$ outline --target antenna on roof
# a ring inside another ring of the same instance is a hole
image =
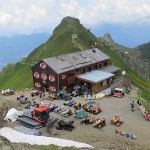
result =
[[[94,49],[91,50],[93,51],[91,52],[96,53],[96,50]]]
[[[82,54],[79,55],[82,56],[84,58],[86,58],[86,56]]]

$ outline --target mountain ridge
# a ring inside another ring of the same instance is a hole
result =
[[[98,37],[102,36],[106,33],[110,33],[113,37],[114,40],[121,45],[123,45],[127,47],[133,48],[137,46],[138,45],[145,44],[143,43],[148,43],[150,38],[150,34],[147,33],[150,33],[150,29],[148,24],[139,24],[136,22],[132,24],[125,24],[105,23],[96,27],[91,26],[92,32]]]
[[[150,52],[149,50],[150,46],[150,42],[145,44],[140,45],[134,48],[129,48],[121,45],[117,43],[115,43],[110,34],[106,33],[102,38],[106,44],[107,45],[108,45],[110,49],[117,53],[124,61],[127,65],[131,66],[131,68],[137,72],[137,74],[147,80],[150,80]]]
[[[46,58],[63,54],[71,53],[72,52],[76,52],[80,50],[79,46],[82,48],[87,49],[92,48],[96,40],[98,43],[98,40],[95,35],[90,32],[84,27],[80,24],[79,20],[71,17],[65,17],[62,21],[55,29],[53,33],[46,42],[42,44],[38,47],[33,50],[27,57],[21,60],[15,64],[9,64],[0,74],[0,89],[8,87],[11,87],[15,89],[30,87],[33,87],[32,79],[32,75],[31,68],[35,63],[44,58]],[[29,79],[25,82],[26,83],[20,84],[24,79]],[[77,44],[73,43],[72,41],[73,37],[75,38],[74,42],[79,43]],[[74,37],[74,33],[75,35],[76,33],[77,37]]]
[[[0,89],[6,88],[9,87],[14,89],[14,90],[33,87],[32,75],[31,68],[33,66],[40,60],[44,58],[47,58],[60,55],[79,51],[96,47],[100,49],[102,51],[109,56],[112,62],[116,67],[120,67],[122,71],[123,70],[127,71],[126,77],[128,77],[131,81],[132,79],[132,83],[141,89],[144,97],[149,99],[149,94],[146,90],[150,88],[150,83],[146,81],[142,78],[136,75],[134,71],[129,68],[129,66],[124,63],[123,60],[118,57],[114,51],[110,50],[110,48],[108,45],[104,44],[103,40],[98,38],[81,24],[79,20],[76,18],[69,17],[65,17],[57,27],[55,28],[53,33],[46,42],[42,44],[38,47],[33,50],[27,57],[21,60],[15,64],[9,64],[0,74]]]

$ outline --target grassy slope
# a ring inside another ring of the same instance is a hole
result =
[[[33,51],[28,57],[13,65],[11,64],[3,71],[0,74],[0,90],[9,87],[15,89],[25,88],[28,87],[28,88],[33,86],[32,79],[31,67],[33,64],[33,62],[41,60],[41,59],[49,57],[63,54],[78,51],[78,49],[72,44],[71,37],[73,30],[78,36],[80,45],[85,48],[91,48],[92,44],[96,41],[98,41],[98,39],[86,29],[81,25],[78,24],[80,23],[74,23],[78,20],[75,20],[75,22],[67,23],[66,24],[65,20],[55,29],[54,33],[48,41]],[[140,88],[142,92],[141,94],[150,104],[150,83],[144,80],[140,77],[125,64],[115,53],[108,48],[106,47],[101,47],[101,50],[111,57],[112,64],[119,67],[123,70],[126,70],[127,74],[125,75],[131,80],[133,84]],[[38,147],[34,147],[34,149],[56,149],[56,147],[42,146],[36,146]],[[61,148],[65,150],[73,149],[74,148]]]
[[[149,106],[150,102],[150,90],[149,92],[150,86],[150,82],[145,80],[139,76],[124,63],[122,59],[117,56],[115,52],[111,50],[107,47],[101,47],[100,49],[108,55],[109,55],[111,60],[113,64],[113,65],[118,67],[122,69],[120,70],[125,70],[126,72],[126,77],[130,79],[132,83],[133,84],[139,88],[141,92],[140,95],[141,93],[141,95],[149,104],[147,104],[148,107],[147,107],[150,111],[150,106]]]
[[[109,38],[109,34],[105,34],[104,39],[109,40],[109,45],[111,46],[110,49],[106,47],[102,47],[103,51],[104,52],[110,56],[111,60],[112,61],[114,65],[119,67],[123,70],[125,70],[127,74],[126,75],[131,81],[133,84],[139,88],[140,88],[141,92],[141,96],[148,102],[149,102],[149,111],[150,109],[150,90],[149,92],[150,86],[150,82],[145,80],[136,74],[136,72],[130,69],[128,65],[124,63],[122,59],[117,55],[117,50],[118,48],[125,49],[122,51],[129,51],[130,53],[130,55],[135,55],[135,53],[132,54],[131,52],[133,52],[136,50],[134,49],[127,48],[117,44],[114,44],[114,42],[111,38],[110,36]],[[144,49],[143,51],[147,52],[147,48],[146,50]],[[148,43],[147,46],[148,48]],[[145,49],[145,46],[144,47]],[[111,49],[113,50],[110,50]]]
[[[98,40],[97,39],[97,38],[85,28],[80,24],[78,19],[73,19],[70,21],[66,18],[62,20],[62,22],[56,28],[53,33],[53,34],[48,41],[37,48],[26,58],[22,60],[16,64],[12,65],[8,65],[8,66],[5,70],[0,73],[0,90],[4,89],[9,87],[14,89],[15,90],[22,88],[29,88],[33,86],[32,79],[32,75],[31,68],[34,63],[44,58],[46,58],[58,55],[79,51],[72,42],[72,34],[75,33],[78,35],[80,45],[86,49],[91,48],[93,43]]]
[[[145,59],[150,60],[150,49],[149,51],[150,47],[150,41],[149,43],[143,44],[137,47],[137,50],[138,48],[141,52],[141,59]]]
[[[29,88],[33,86],[32,81],[32,75],[31,68],[34,63],[44,58],[48,58],[49,57],[68,53],[73,52],[79,51],[79,50],[72,42],[72,34],[76,33],[78,37],[78,41],[80,45],[86,49],[91,48],[95,41],[96,42],[102,42],[80,24],[78,19],[66,18],[62,20],[62,21],[55,29],[53,33],[53,34],[48,41],[37,48],[26,58],[22,60],[16,64],[12,65],[12,64],[7,67],[4,71],[0,73],[0,90],[4,88],[10,87],[16,90],[17,89],[24,88],[28,87]],[[125,64],[115,53],[108,48],[106,47],[102,47],[103,52],[109,55],[113,64],[119,67],[127,72],[127,77],[131,80],[133,84],[142,89],[142,96],[148,101],[150,101],[150,94],[148,90],[150,88],[150,84],[149,82],[144,80],[140,77]],[[71,19],[71,21],[68,20]]]
[[[122,59],[117,56],[115,52],[111,51],[109,48],[105,47],[104,46],[101,50],[107,54],[108,55],[109,55],[111,60],[114,65],[119,67],[123,70],[125,70],[127,74],[126,75],[132,82],[134,85],[140,88],[149,88],[150,86],[150,82],[149,82],[145,80],[139,76],[124,63]]]

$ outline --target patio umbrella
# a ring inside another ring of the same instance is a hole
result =
[[[85,104],[89,105],[93,105],[97,103],[94,101],[90,101]]]
[[[66,90],[62,90],[57,93],[59,94],[63,94],[68,92]]]
[[[76,87],[75,85],[73,89],[76,90],[80,89],[82,88],[78,85],[76,85]]]
[[[88,116],[88,115],[84,110],[82,111],[81,111],[76,114],[76,118],[79,119],[80,119],[84,118]]]

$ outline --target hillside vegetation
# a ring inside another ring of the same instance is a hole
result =
[[[118,57],[118,55],[107,46],[103,46],[101,45],[102,41],[95,36],[81,24],[79,20],[75,18],[69,17],[65,17],[58,26],[54,30],[52,35],[46,43],[44,43],[29,54],[27,58],[23,59],[17,63],[15,64],[9,64],[0,74],[0,90],[6,88],[12,88],[16,90],[18,89],[25,88],[29,88],[33,87],[32,79],[32,75],[31,68],[35,63],[44,58],[52,57],[58,55],[74,52],[87,49],[94,47],[95,43],[100,43],[96,46],[99,48],[105,53],[109,55],[113,64],[116,66],[120,67],[122,70],[126,70],[127,74],[126,75],[130,80],[131,78],[132,83],[138,87],[142,90],[143,97],[148,101],[150,101],[150,94],[148,90],[150,87],[150,82],[146,81],[140,77],[133,71],[129,68],[129,67],[122,59]]]
[[[143,44],[141,45],[136,48],[139,52],[140,50],[141,56],[141,58],[139,58],[150,66],[150,42],[149,42],[145,44]],[[150,72],[149,73],[149,79],[150,77]],[[150,69],[148,70],[150,71]]]
[[[31,67],[36,64],[35,63],[44,58],[46,58],[54,56],[78,51],[91,48],[96,40],[97,41],[99,40],[90,32],[84,27],[81,25],[78,19],[69,17],[65,17],[58,26],[54,30],[52,35],[47,42],[46,42],[31,52],[28,56],[28,57],[22,60],[15,64],[9,64],[0,74],[0,90],[4,88],[8,88],[8,87],[12,88],[16,90],[21,88],[32,87],[33,85],[32,80],[32,76]]]
[[[111,37],[111,35],[107,33],[100,39],[103,40],[104,40],[108,47],[116,53],[119,57],[123,59],[123,60],[131,69],[135,70],[138,75],[145,79],[150,81],[150,53],[149,48],[150,50],[150,42],[146,44],[143,44],[135,48],[128,48],[117,43],[115,43]]]
[[[126,71],[126,77],[130,79],[132,84],[133,84],[139,88],[139,91],[142,98],[147,101],[146,105],[147,109],[149,109],[150,111],[150,90],[149,92],[150,87],[150,83],[149,81],[144,79],[144,77],[138,75],[137,72],[142,72],[146,74],[147,72],[147,75],[150,70],[147,68],[150,67],[149,65],[145,64],[145,60],[144,62],[141,62],[142,60],[140,56],[144,56],[142,57],[148,60],[148,59],[149,58],[144,55],[149,53],[148,49],[149,43],[148,44],[144,44],[136,48],[128,48],[118,44],[113,41],[110,34],[106,33],[103,38],[100,38],[100,41],[102,41],[106,44],[104,45],[106,46],[102,47],[103,52],[104,52],[108,55],[109,55],[113,64],[114,65],[120,67],[121,69]],[[142,53],[140,54],[139,55],[139,50]],[[143,68],[142,66],[143,64]],[[137,96],[138,98],[138,95]]]

